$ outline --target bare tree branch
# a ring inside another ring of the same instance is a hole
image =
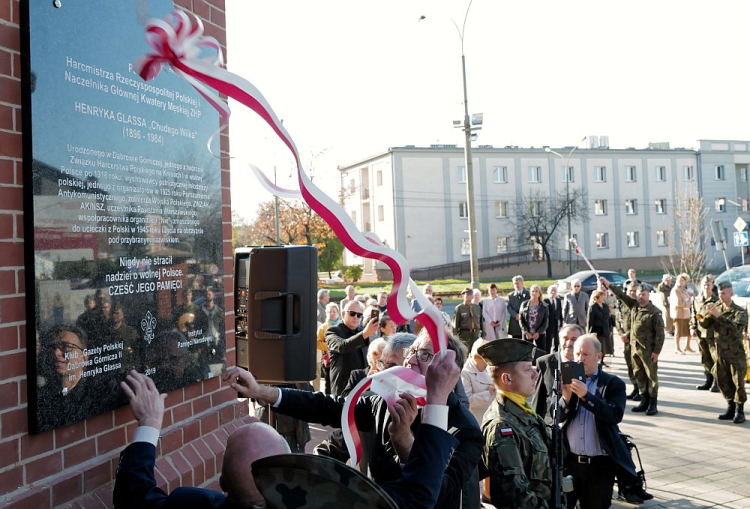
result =
[[[662,260],[662,267],[668,272],[675,274],[687,273],[695,283],[705,274],[706,244],[710,234],[706,221],[708,210],[705,206],[702,198],[695,189],[677,190],[675,197],[674,215],[675,219],[675,231],[667,231],[668,256]]]

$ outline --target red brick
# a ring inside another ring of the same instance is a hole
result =
[[[20,405],[25,405],[28,403],[27,398],[28,400],[27,379],[25,378],[20,380],[19,401]]]
[[[15,234],[17,239],[23,239],[24,237],[24,225],[23,214],[19,213],[17,214],[16,215],[16,229]]]
[[[0,3],[0,19],[8,22],[12,21],[11,8],[11,0],[2,0]]]
[[[13,130],[14,126],[14,109],[10,106],[4,105],[0,105],[0,129]],[[0,61],[0,73],[4,74],[1,69],[2,69],[2,61]]]
[[[55,447],[59,449],[85,438],[85,421],[77,422],[58,429],[54,430],[55,440]]]
[[[13,113],[14,129],[13,127],[14,132],[22,133],[22,120],[23,116],[21,108],[14,108]]]
[[[61,479],[56,479],[52,487],[52,501],[54,507],[70,501],[79,496],[83,493],[83,475],[79,472],[71,472]]]
[[[22,78],[21,73],[21,57],[19,53],[14,53],[13,56],[13,77],[20,80]]]
[[[114,425],[118,426],[129,423],[134,420],[134,417],[130,406],[128,405],[114,410]]]
[[[195,420],[185,425],[182,429],[183,431],[183,443],[187,444],[200,437],[201,433],[200,428],[200,420]]]
[[[0,47],[6,48],[20,53],[20,30],[16,27],[0,23]]]
[[[171,491],[178,487],[179,487],[180,477],[179,473],[175,470],[173,466],[168,462],[166,458],[159,458],[156,462],[156,468],[164,477],[168,483],[168,491]]]
[[[179,6],[189,10],[193,9],[192,8],[192,0],[175,0],[174,2],[175,6]]]
[[[219,416],[219,422],[221,426],[222,426],[233,420],[234,420],[234,409],[233,405],[229,405],[220,409]]]
[[[173,421],[176,423],[184,421],[193,416],[192,406],[190,402],[176,406],[172,411],[173,415]]]
[[[165,400],[165,407],[170,408],[184,401],[183,391],[182,389],[178,389],[171,392],[169,392]]]
[[[113,496],[114,484],[107,484],[94,492],[94,494],[104,506],[104,507],[108,508],[112,505]]]
[[[10,297],[0,299],[0,320],[4,323],[11,323],[25,320],[26,316],[25,311],[25,297]],[[19,375],[9,375],[4,369],[0,369],[0,373],[7,378]],[[24,354],[23,362],[25,366],[25,356]],[[25,367],[23,372],[25,374]]]
[[[50,507],[51,503],[51,490],[49,486],[40,486],[13,498],[13,500],[6,505],[2,506],[6,509],[18,509],[41,508]]]
[[[0,330],[0,352],[5,352],[19,349],[19,334],[17,326],[1,327]],[[6,376],[3,372],[1,376]]]
[[[117,449],[124,447],[126,443],[125,427],[122,427],[103,434],[98,436],[96,440],[97,444],[97,454],[100,456]]]
[[[183,446],[183,430],[180,428],[178,428],[162,435],[160,442],[161,446],[161,455],[166,455],[171,453]]]
[[[222,170],[221,177],[221,186],[224,187],[231,187],[231,180],[230,173],[231,172]]]
[[[8,184],[12,185],[15,184],[15,166],[14,161],[7,159],[0,159],[0,184]]]
[[[165,491],[169,491],[169,485],[168,481],[164,475],[163,475],[158,469],[154,471],[155,480],[158,487]]]
[[[138,427],[138,423],[136,422],[132,422],[125,427],[126,431],[127,443],[133,442],[132,441],[134,434]],[[167,415],[167,413],[164,414]]]
[[[16,293],[16,270],[9,270],[7,271],[0,271],[0,295],[7,295]]]
[[[211,406],[215,408],[223,404],[231,401],[237,398],[237,393],[230,388],[225,389],[211,394]]]
[[[170,412],[165,412],[163,419],[162,428],[166,428],[170,427],[173,423],[172,417],[172,413]]]
[[[21,211],[23,210],[23,187],[0,187],[0,209],[4,210]],[[12,133],[0,132],[0,142],[3,142],[10,137],[9,143],[20,138],[20,134]],[[3,153],[3,152],[10,149],[4,146],[0,146],[0,155],[8,155]]]
[[[202,382],[203,386],[203,394],[207,394],[219,389],[221,385],[221,377],[213,377],[213,378],[206,380]]]
[[[22,138],[20,133],[10,132],[0,132],[0,156],[20,158],[22,157]],[[13,197],[11,193],[3,193],[3,198],[11,198],[16,205],[21,200],[17,197]],[[5,209],[21,210],[21,206],[6,207],[4,201],[2,208]]]
[[[90,467],[84,471],[84,492],[89,492],[98,488],[112,480],[112,473],[110,461],[108,460]]]
[[[194,485],[197,486],[203,483],[206,479],[204,462],[200,456],[191,446],[186,446],[180,452],[189,464],[193,467]]]
[[[18,466],[3,472],[0,476],[0,496],[14,491],[23,484],[23,466]]]
[[[204,441],[215,455],[217,458],[224,453],[225,447],[217,437],[213,433],[209,434],[204,434]]]
[[[0,417],[0,428],[2,431],[0,438],[4,438],[19,434],[28,432],[27,411],[27,407],[16,409],[3,413]]]
[[[201,433],[204,437],[207,434],[212,432],[218,428],[219,424],[219,416],[218,412],[212,412],[205,416],[200,419],[201,427]]]
[[[17,279],[18,293],[20,294],[24,294],[25,292],[25,270],[21,269],[17,271]]]
[[[211,408],[211,399],[210,395],[206,395],[192,401],[193,409],[193,415],[199,414]]]
[[[4,267],[11,266],[20,266],[24,264],[24,250],[22,242],[0,242],[0,258]],[[0,195],[2,195],[2,188],[0,188]],[[2,319],[3,323],[8,322]],[[2,134],[0,133],[0,139]]]
[[[225,13],[218,9],[211,8],[210,13],[210,18],[212,22],[220,26],[225,26],[226,22],[226,17]]]
[[[96,416],[86,420],[86,436],[91,437],[103,432],[111,430],[113,426],[113,412],[110,411]]]
[[[9,51],[0,50],[0,74],[8,76],[12,76],[12,70],[13,56]]]
[[[11,439],[11,440],[0,443],[0,468],[3,468],[19,461],[19,439]]]
[[[50,455],[30,462],[25,465],[25,482],[28,484],[50,476],[61,471],[62,469],[62,452],[57,452]]]
[[[54,432],[47,432],[37,435],[24,435],[21,439],[21,458],[24,460],[50,452],[54,449]]]
[[[20,1],[18,0],[12,0],[12,23],[19,25],[20,23]]]
[[[18,406],[19,402],[18,389],[19,385],[18,382],[11,382],[0,385],[0,409],[9,409]]]
[[[235,351],[227,351],[226,354],[226,364],[229,366],[234,366],[236,363],[236,356]]]
[[[14,233],[15,217],[11,214],[0,214],[0,239],[14,239]],[[0,105],[0,114],[2,111],[3,106]],[[13,290],[15,290],[15,284],[12,284]],[[9,292],[5,291],[5,293],[15,293],[13,292]],[[0,285],[0,290],[4,291],[1,287]]]
[[[63,450],[64,458],[64,464],[66,469],[84,462],[96,457],[96,439],[90,439],[67,448]]]
[[[6,77],[0,77],[0,101],[13,104],[21,104],[21,84],[17,79]]]
[[[194,0],[193,12],[205,20],[210,20],[210,8],[208,4],[203,0]]]
[[[187,462],[182,455],[178,453],[175,453],[169,456],[169,458],[179,475],[180,481],[180,486],[193,486],[192,472],[192,468]]]
[[[204,34],[207,36],[213,37],[222,45],[226,45],[226,30],[215,25],[206,23],[204,26]]]
[[[203,388],[201,383],[194,383],[194,384],[184,387],[184,397],[186,401],[194,399],[203,394]]]
[[[23,166],[22,161],[18,160],[14,161],[15,167],[15,180],[16,178],[15,184],[21,186],[23,185]]]
[[[231,221],[231,208],[229,207],[223,207],[222,210],[222,221],[224,222]]]

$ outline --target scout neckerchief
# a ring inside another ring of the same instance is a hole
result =
[[[528,402],[526,397],[516,393],[507,392],[500,389],[500,394],[504,396],[505,398],[510,400],[518,405],[522,409],[527,413],[531,414],[532,416],[536,417],[536,414]]]

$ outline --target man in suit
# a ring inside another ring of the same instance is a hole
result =
[[[509,294],[507,307],[508,313],[510,319],[508,329],[508,335],[514,338],[522,339],[522,333],[519,314],[522,302],[530,299],[530,294],[524,287],[524,280],[522,276],[518,275],[512,279],[515,290]]]
[[[574,378],[570,384],[562,384],[562,399],[560,403],[561,419],[565,421],[563,431],[569,453],[565,460],[566,473],[573,476],[574,490],[567,496],[567,508],[574,509],[578,501],[580,509],[610,508],[613,485],[618,467],[632,479],[636,478],[635,467],[626,445],[620,436],[618,424],[622,420],[626,401],[626,385],[620,378],[602,371],[599,366],[602,356],[600,343],[594,334],[587,334],[578,338],[574,348],[576,361],[583,363],[586,377],[585,383]]]
[[[345,388],[352,370],[361,369],[367,367],[366,353],[371,337],[376,333],[378,326],[378,319],[368,317],[364,330],[360,325],[363,315],[363,305],[357,301],[352,301],[347,304],[346,308],[342,314],[341,321],[338,325],[330,327],[326,332],[325,337],[330,359],[329,375],[331,380],[331,394],[339,396]]]
[[[562,306],[562,300],[557,294],[557,285],[550,285],[547,290],[548,296],[543,300],[549,311],[548,325],[546,333],[547,343],[550,352],[557,352],[560,348],[559,339],[558,335],[560,328],[563,324]]]
[[[583,328],[587,327],[587,318],[589,303],[589,295],[581,290],[581,280],[573,280],[573,291],[566,294],[565,299],[563,313],[565,323],[569,323],[576,324]]]
[[[539,371],[539,376],[534,394],[530,404],[539,417],[543,418],[547,424],[552,424],[552,416],[550,409],[552,402],[552,391],[554,387],[554,373],[561,363],[574,360],[574,345],[576,341],[585,331],[579,326],[575,324],[565,324],[559,332],[560,349],[556,352],[541,356],[535,361]]]

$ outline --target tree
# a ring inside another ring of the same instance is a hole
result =
[[[586,192],[580,188],[571,188],[568,196],[564,191],[551,198],[545,193],[541,191],[533,191],[522,197],[515,203],[515,213],[510,222],[518,231],[519,246],[528,246],[532,251],[533,258],[538,261],[545,259],[547,263],[547,277],[552,277],[552,270],[550,250],[554,245],[557,231],[559,227],[567,222],[567,212],[569,207],[571,223],[578,223],[587,217],[588,211]]]
[[[248,219],[239,215],[236,211],[232,211],[232,244],[233,248],[240,246],[252,245],[253,244],[251,232],[251,224]]]
[[[687,273],[696,284],[704,274],[704,269],[706,258],[705,245],[710,233],[707,221],[708,210],[704,205],[703,199],[696,190],[690,189],[677,191],[675,195],[674,217],[675,231],[665,234],[668,247],[668,254],[666,259],[662,259],[662,265],[665,271],[675,274]]]

